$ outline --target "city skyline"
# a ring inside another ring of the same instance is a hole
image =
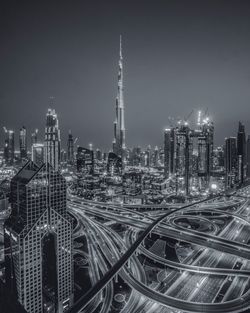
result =
[[[250,101],[249,88],[249,56],[250,48],[247,38],[250,25],[248,17],[250,10],[249,5],[245,0],[240,3],[235,1],[205,2],[203,10],[197,1],[189,1],[189,7],[178,1],[173,4],[160,1],[158,6],[152,6],[146,1],[141,9],[139,2],[133,6],[133,13],[130,17],[131,3],[124,4],[109,1],[106,8],[109,13],[103,15],[99,12],[104,4],[76,3],[72,6],[62,2],[59,11],[56,3],[33,5],[27,3],[21,8],[17,2],[14,6],[4,4],[1,18],[3,26],[0,36],[4,48],[0,52],[0,56],[3,61],[0,77],[1,87],[0,99],[1,103],[0,126],[18,129],[23,125],[30,131],[37,127],[42,130],[44,120],[40,118],[47,111],[50,96],[55,96],[55,108],[58,113],[61,125],[62,138],[66,138],[69,128],[79,139],[79,144],[86,146],[91,141],[96,147],[109,149],[113,130],[110,121],[112,117],[116,94],[117,60],[119,49],[119,34],[123,35],[124,67],[127,135],[126,140],[128,146],[160,145],[164,128],[168,126],[168,117],[182,117],[194,109],[208,109],[216,126],[215,139],[216,145],[221,145],[226,137],[232,135],[232,123],[236,132],[238,120],[242,120],[248,132],[249,128],[247,108]],[[13,110],[21,107],[18,117],[12,114]],[[41,26],[46,15],[47,27]]]
[[[250,39],[250,0],[220,0],[127,0],[23,1],[11,0],[0,5],[0,287],[0,313],[202,313],[233,313],[250,312]]]

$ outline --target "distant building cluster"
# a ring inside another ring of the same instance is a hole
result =
[[[180,190],[185,192],[188,195],[192,186],[197,182],[199,190],[209,185],[213,167],[213,157],[214,135],[214,126],[208,117],[204,117],[201,121],[200,111],[199,113],[197,127],[196,129],[191,129],[187,121],[179,121],[177,126],[165,129],[164,134],[164,166],[165,178],[173,178],[176,188],[176,194]],[[196,148],[196,153],[194,153],[194,148]]]

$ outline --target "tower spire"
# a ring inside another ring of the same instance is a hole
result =
[[[122,35],[120,35],[120,49],[119,56],[120,54],[120,59],[122,59]]]
[[[122,45],[122,37],[120,34],[120,43],[119,56],[118,83],[118,89],[116,101],[116,109],[115,111],[116,115],[114,125],[114,135],[113,146],[113,150],[117,155],[122,156],[125,148],[125,131],[124,110],[124,106],[123,85],[123,66]]]

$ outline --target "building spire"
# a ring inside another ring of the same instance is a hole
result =
[[[120,50],[119,55],[120,53],[120,59],[122,59],[122,35],[120,35]]]
[[[114,131],[113,152],[120,156],[123,154],[123,150],[125,149],[125,130],[124,111],[124,107],[123,86],[123,66],[122,45],[122,37],[120,34],[120,40],[119,59],[118,80],[118,86],[116,102],[115,116],[114,129]]]

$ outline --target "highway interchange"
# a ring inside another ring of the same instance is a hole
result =
[[[220,196],[181,206],[160,206],[152,207],[129,206],[89,201],[68,193],[68,210],[77,219],[74,237],[86,236],[89,265],[89,270],[93,287],[78,300],[70,312],[163,312],[244,312],[250,308],[250,203],[248,199],[250,188],[246,187],[230,197],[224,197]],[[189,245],[192,251],[181,260],[171,260],[166,253],[157,253],[157,245],[168,244],[168,239],[176,242],[175,247]],[[113,305],[117,295],[123,295],[123,302],[119,310]],[[124,293],[118,286],[121,281],[129,287],[129,292]],[[149,278],[153,271],[164,277],[160,280]],[[154,245],[149,247],[147,241],[153,236]]]

